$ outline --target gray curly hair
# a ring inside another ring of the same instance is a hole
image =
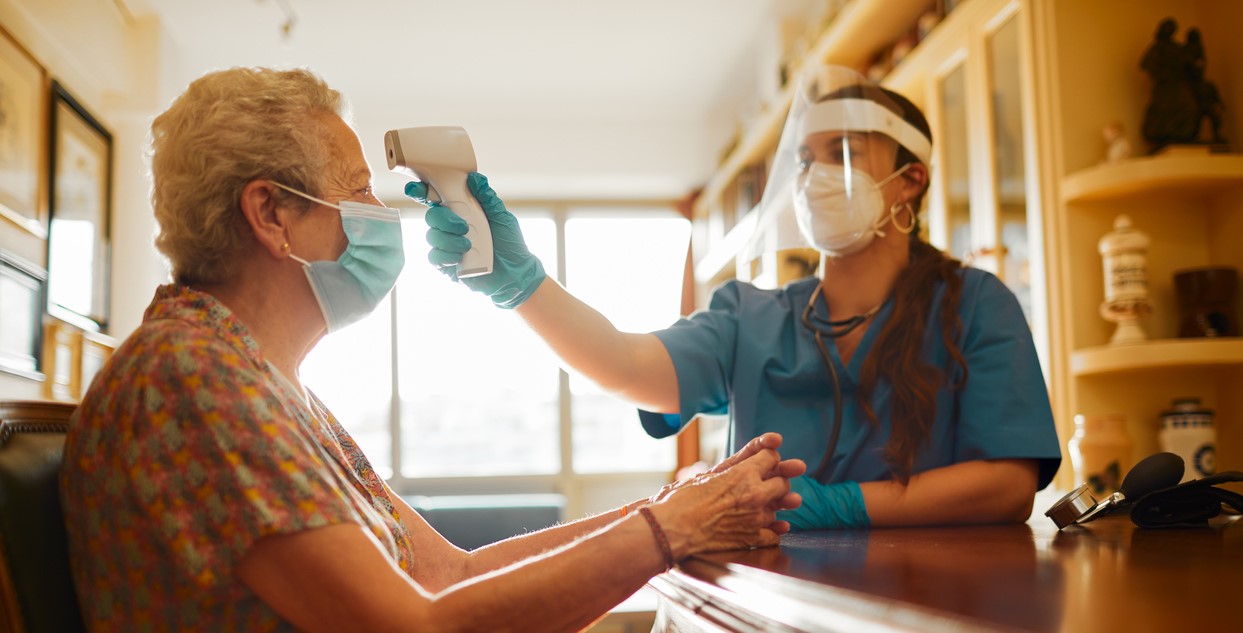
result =
[[[195,81],[152,123],[150,153],[153,209],[159,228],[154,244],[169,261],[176,283],[217,283],[231,278],[253,235],[240,209],[240,196],[246,184],[256,179],[270,179],[318,196],[319,180],[330,159],[324,143],[326,136],[322,115],[336,115],[348,120],[348,108],[342,95],[310,71],[299,69],[235,68],[209,73]],[[310,205],[280,190],[277,195],[281,201],[306,207]]]

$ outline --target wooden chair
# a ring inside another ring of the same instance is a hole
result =
[[[0,401],[0,633],[14,633],[52,631],[85,631],[70,571],[66,535],[58,491],[58,476],[69,419],[76,406],[68,403],[30,401]]]

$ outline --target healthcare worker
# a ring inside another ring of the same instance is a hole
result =
[[[796,529],[1024,521],[1030,516],[1035,492],[1049,483],[1061,459],[1046,388],[1028,326],[1015,296],[992,274],[963,266],[919,238],[917,213],[929,183],[931,133],[923,114],[904,97],[872,83],[848,68],[812,67],[802,76],[774,159],[747,256],[797,247],[818,249],[821,256],[817,274],[772,291],[734,280],[715,289],[708,308],[655,333],[624,333],[545,275],[542,265],[525,247],[516,219],[478,173],[468,183],[487,214],[494,235],[495,267],[490,275],[458,279],[454,270],[468,246],[465,223],[448,208],[432,203],[427,214],[430,261],[450,277],[514,310],[568,365],[638,407],[644,428],[656,438],[675,434],[699,413],[728,413],[733,448],[768,430],[784,435],[783,455],[806,461],[808,474],[791,482],[804,504],[780,515]],[[427,204],[425,185],[410,182],[406,194]]]

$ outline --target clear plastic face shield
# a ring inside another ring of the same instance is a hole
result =
[[[926,166],[930,163],[931,144],[927,136],[902,118],[902,108],[878,86],[850,68],[817,65],[801,74],[758,210],[756,229],[742,255],[748,262],[767,253],[790,249],[813,248],[834,257],[860,252],[891,224],[899,231],[908,232],[914,227],[913,215],[898,219],[898,207],[890,208],[884,204],[883,189],[906,168],[894,169],[898,146],[906,148]]]

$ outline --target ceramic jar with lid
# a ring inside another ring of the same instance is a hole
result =
[[[1146,256],[1150,240],[1147,234],[1133,226],[1130,217],[1124,214],[1116,217],[1112,230],[1098,241],[1098,250],[1103,259],[1105,300],[1100,307],[1102,317],[1118,324],[1110,344],[1126,344],[1146,340],[1147,336],[1140,324],[1140,319],[1150,311]]]
[[[1162,412],[1158,440],[1162,451],[1174,453],[1183,458],[1185,466],[1183,482],[1216,474],[1215,462],[1216,434],[1213,411],[1203,406],[1199,398],[1187,397],[1174,399],[1171,408]]]

